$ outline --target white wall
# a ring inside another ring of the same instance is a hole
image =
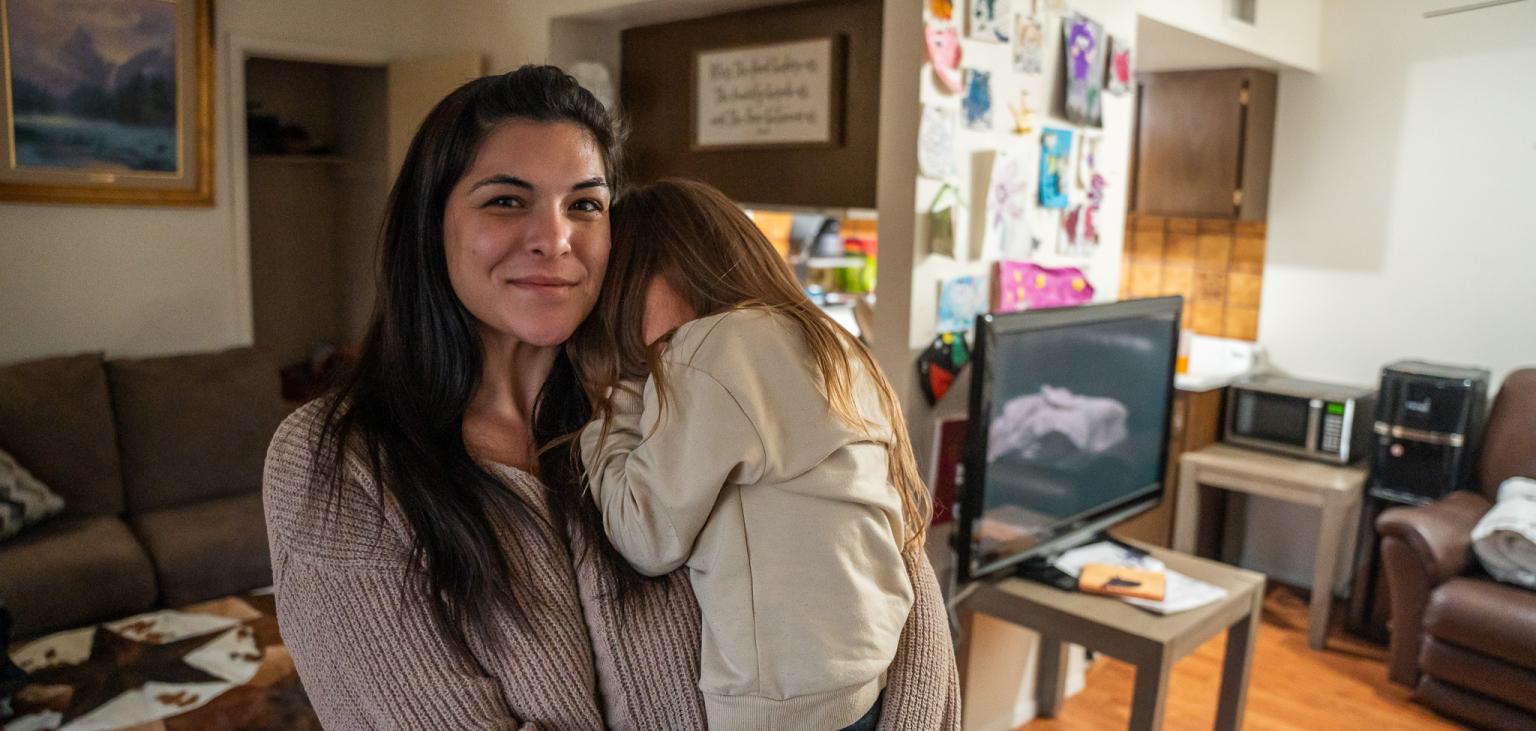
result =
[[[1536,200],[1536,38],[1536,3],[1521,3],[1427,20],[1420,12],[1446,3],[1355,0],[1325,4],[1321,74],[1285,73],[1281,79],[1270,205],[1267,257],[1259,338],[1278,367],[1301,376],[1372,385],[1384,363],[1406,356],[1491,367],[1496,381],[1517,365],[1536,365],[1536,242],[1530,209]],[[1245,562],[1285,580],[1307,585],[1312,557],[1313,521],[1300,510],[1257,500],[1252,504]]]
[[[1259,56],[1271,59],[1294,69],[1315,72],[1321,69],[1319,31],[1324,0],[1258,0],[1254,24],[1250,25],[1229,18],[1227,12],[1230,0],[1136,0],[1137,12],[1150,19]],[[1333,0],[1333,5],[1353,0]]]
[[[507,47],[483,28],[467,26],[484,18],[490,8],[505,9],[499,0],[478,0],[459,4],[460,13],[446,13],[432,0],[220,0],[215,7],[215,205],[210,208],[149,208],[0,204],[0,363],[39,356],[89,350],[105,350],[111,355],[141,355],[213,349],[244,343],[247,326],[240,314],[231,190],[226,58],[217,46],[226,34],[275,38],[324,45],[369,49],[400,57],[464,48],[470,35],[486,49]]]

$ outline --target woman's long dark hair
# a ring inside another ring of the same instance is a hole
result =
[[[615,118],[573,78],[552,66],[525,66],[509,73],[469,81],[437,104],[416,133],[389,198],[380,249],[376,303],[357,367],[331,396],[316,456],[317,474],[329,476],[333,496],[339,495],[347,450],[358,450],[365,456],[375,482],[391,497],[411,529],[411,576],[406,588],[430,603],[433,619],[463,657],[471,658],[470,635],[486,640],[497,616],[525,623],[538,594],[508,551],[521,552],[534,541],[561,541],[564,525],[551,525],[469,456],[462,434],[462,420],[481,378],[483,352],[474,319],[451,288],[444,251],[444,213],[450,191],[467,170],[487,134],[508,119],[575,123],[587,131],[603,156],[606,180],[616,195],[620,185],[622,132]],[[557,524],[570,515],[594,526],[596,508],[579,499],[581,478],[567,440],[557,439],[582,427],[591,411],[563,347],[535,402],[533,436],[537,445],[559,444],[539,452],[539,476],[548,489]],[[592,535],[622,584],[633,576],[598,528]]]

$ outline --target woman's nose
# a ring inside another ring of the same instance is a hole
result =
[[[529,252],[537,256],[555,258],[571,252],[572,222],[564,214],[563,210],[557,208],[542,210],[531,217],[530,228],[526,233],[525,243]]]

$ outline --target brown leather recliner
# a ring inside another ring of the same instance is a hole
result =
[[[1491,728],[1536,729],[1536,592],[1497,582],[1483,573],[1472,550],[1470,532],[1491,506],[1499,485],[1510,476],[1536,477],[1536,367],[1512,372],[1504,382],[1490,412],[1478,468],[1480,491],[1459,491],[1427,506],[1386,510],[1377,521],[1391,603],[1389,677],[1394,682],[1415,687],[1415,699],[1447,715]]]

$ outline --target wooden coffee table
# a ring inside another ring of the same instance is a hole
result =
[[[1063,699],[1066,672],[1065,643],[1073,643],[1124,660],[1137,668],[1129,727],[1135,731],[1148,731],[1162,727],[1171,666],[1221,631],[1228,634],[1215,727],[1223,731],[1241,729],[1254,644],[1260,618],[1265,579],[1262,574],[1160,548],[1137,544],[1175,571],[1224,588],[1229,594],[1219,602],[1178,614],[1161,616],[1112,598],[1059,590],[1041,583],[1013,578],[982,584],[960,605],[965,638],[969,638],[976,613],[983,613],[1040,633],[1040,650],[1036,692],[1038,716],[1054,717]],[[969,642],[962,644],[959,662],[963,685],[968,664]]]

